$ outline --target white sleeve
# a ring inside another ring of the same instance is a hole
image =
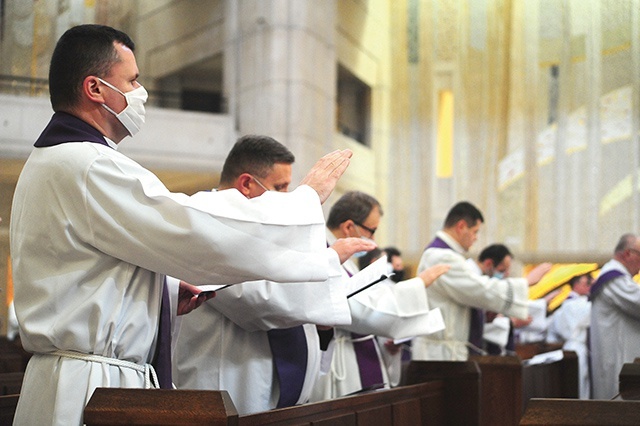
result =
[[[449,299],[454,301],[460,305],[480,308],[524,319],[528,314],[528,284],[525,278],[508,278],[502,280],[474,273],[461,255],[452,250],[432,248],[425,251],[418,268],[419,272],[438,263],[450,264],[451,269],[439,277],[436,282],[429,287],[428,291],[441,293]]]
[[[352,324],[343,328],[350,331],[362,334],[372,334],[397,339],[421,335],[429,334],[435,331],[432,326],[434,312],[429,310],[428,303],[423,281],[418,277],[395,284],[380,283],[369,288],[349,299],[352,315]]]
[[[275,283],[267,281],[252,281],[220,290],[208,303],[236,324],[247,331],[266,330],[277,328],[287,328],[307,323],[332,326],[351,324],[351,316],[338,257],[334,250],[325,249],[328,260],[330,278],[325,282],[293,283]]]
[[[86,228],[77,230],[86,232],[86,240],[104,253],[147,269],[182,279],[193,284],[229,284],[259,279],[268,279],[280,282],[324,281],[328,278],[324,221],[318,196],[313,189],[303,186],[290,193],[269,194],[249,200],[235,190],[201,193],[193,197],[169,192],[154,175],[126,157],[113,155],[101,155],[94,160],[85,174],[84,200],[81,206],[87,219]]]

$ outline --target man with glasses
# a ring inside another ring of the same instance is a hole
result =
[[[614,250],[613,258],[603,266],[597,280],[591,287],[590,294],[592,302],[591,310],[590,339],[593,399],[610,399],[618,393],[618,376],[624,363],[632,363],[640,352],[640,286],[632,279],[640,270],[640,239],[637,234],[623,234]]]
[[[429,285],[440,275],[448,270],[447,265],[435,265],[415,278],[401,282],[393,286],[375,285],[350,299],[353,324],[335,329],[335,335],[330,348],[335,350],[331,364],[317,382],[311,401],[317,401],[335,398],[363,390],[397,385],[400,378],[401,347],[393,344],[393,339],[400,339],[427,334],[433,330],[430,322],[437,313],[430,312],[424,288]],[[327,220],[327,239],[330,245],[339,238],[354,237],[373,241],[383,212],[379,202],[372,196],[358,191],[346,192],[332,207]],[[359,272],[356,265],[351,259],[343,263],[345,278]],[[354,256],[359,258],[367,253],[363,250]]]

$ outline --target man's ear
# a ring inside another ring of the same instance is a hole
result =
[[[468,226],[465,220],[464,219],[460,219],[455,225],[455,229],[458,234],[462,233]]]
[[[253,179],[251,175],[247,173],[242,173],[236,180],[235,188],[239,191],[245,196],[248,197],[251,191],[250,185]]]
[[[483,271],[491,269],[495,269],[495,265],[493,265],[493,260],[491,259],[484,259],[486,260],[482,261],[482,267]]]
[[[340,222],[339,228],[343,236],[351,236],[352,232],[350,231],[355,227],[355,223],[350,219],[349,219],[345,221],[341,223]]]
[[[104,97],[102,91],[103,87],[97,77],[93,76],[87,76],[84,80],[82,86],[82,90],[85,96],[92,101],[99,103],[105,103]]]

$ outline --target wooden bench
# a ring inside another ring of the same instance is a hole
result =
[[[0,425],[11,425],[13,422],[19,396],[18,394],[14,394],[10,395],[4,395],[0,396]]]
[[[476,362],[427,361],[411,361],[405,371],[401,383],[407,385],[438,380],[444,380],[444,396],[445,410],[449,424],[479,424],[481,417],[481,405],[480,401],[481,389],[481,373]]]
[[[526,365],[516,356],[474,356],[469,359],[477,363],[481,372],[481,393],[480,397],[482,425],[514,425],[518,424],[530,399],[535,397],[554,398],[578,398],[578,363],[576,354],[572,352],[563,352],[563,360],[547,364]]]
[[[640,425],[640,401],[581,400],[573,399],[541,399],[535,398],[530,400],[524,415],[520,421],[520,425],[614,425]]]
[[[619,396],[615,399],[628,400],[640,400],[640,363],[636,360],[632,363],[624,363],[619,376]]]
[[[31,356],[32,355],[24,350],[19,340],[11,341],[4,336],[0,336],[0,373],[19,372],[23,372],[26,370],[26,366]]]
[[[284,425],[289,424],[312,425],[411,425],[432,424],[436,425],[455,424],[446,421],[443,398],[443,381],[437,381],[388,390],[383,390],[321,402],[280,409],[239,417],[226,391],[165,390],[97,388],[84,411],[84,421],[87,426],[110,425],[160,425],[183,424],[232,425]]]
[[[331,400],[253,414],[245,416],[240,416],[238,426],[281,425],[359,425],[363,426],[374,425],[384,426],[389,425],[405,426],[416,425],[433,425],[474,424],[469,422],[463,423],[452,422],[445,408],[444,385],[443,381],[430,382],[384,390],[373,391],[369,393],[339,398]]]
[[[22,372],[13,372],[11,373],[0,373],[0,395],[19,394],[21,389],[24,373]]]
[[[480,373],[476,364],[469,362],[413,362],[408,367],[409,375],[414,383],[391,389],[373,391],[357,395],[243,416],[238,415],[226,391],[157,390],[97,388],[84,411],[84,421],[87,425],[154,424],[162,425],[179,423],[202,424],[222,424],[246,426],[257,425],[403,425],[479,425],[479,395]]]
[[[520,424],[525,425],[541,425],[545,424],[564,425],[640,425],[640,364],[637,359],[632,363],[625,363],[619,374],[619,394],[612,400],[586,400],[535,398],[531,399]]]

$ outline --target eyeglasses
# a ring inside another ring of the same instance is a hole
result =
[[[270,189],[266,188],[258,179],[251,175],[252,179],[261,187],[266,191],[270,191]]]
[[[377,230],[377,228],[373,229],[366,226],[354,220],[353,222],[358,226],[366,230],[373,236]]]

